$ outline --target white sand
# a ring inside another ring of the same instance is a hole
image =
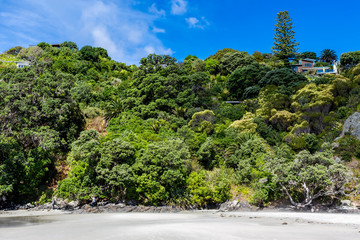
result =
[[[193,212],[156,214],[152,213],[125,213],[103,214],[87,214],[83,215],[73,214],[67,214],[47,215],[47,211],[40,216],[27,216],[27,212],[23,212],[23,217],[5,214],[0,214],[0,240],[22,239],[37,240],[60,240],[71,239],[78,240],[83,239],[110,240],[114,239],[119,240],[125,239],[129,240],[162,239],[167,240],[176,239],[213,240],[250,239],[283,240],[304,239],[308,240],[337,239],[345,240],[360,239],[360,215],[297,213],[263,212],[220,213],[210,212]]]

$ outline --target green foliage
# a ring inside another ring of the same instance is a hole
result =
[[[360,63],[360,51],[354,51],[356,52],[351,52],[343,53],[341,54],[340,59],[341,66],[346,67],[351,67],[356,65]]]
[[[219,169],[214,169],[213,171],[209,171],[201,170],[191,173],[187,181],[187,188],[190,193],[191,197],[191,202],[201,207],[208,206],[214,204],[221,203],[225,201],[230,198],[230,189],[232,170],[224,168]]]
[[[30,61],[34,61],[43,55],[43,49],[37,46],[33,46],[35,47],[23,48],[19,51],[18,56],[23,59],[29,60]]]
[[[152,54],[142,59],[139,66],[128,66],[110,59],[105,49],[86,46],[79,51],[75,42],[64,42],[57,48],[43,42],[34,47],[24,49],[14,48],[9,54],[0,55],[0,147],[0,208],[12,202],[17,204],[31,201],[48,202],[54,195],[70,200],[79,200],[84,204],[93,196],[106,201],[135,201],[140,204],[152,205],[175,204],[184,206],[211,207],[243,193],[245,198],[255,204],[261,205],[281,197],[276,172],[272,170],[278,163],[271,160],[277,158],[280,164],[293,162],[293,154],[305,149],[316,155],[322,141],[331,141],[340,134],[341,122],[356,109],[360,102],[359,96],[360,68],[355,67],[346,72],[346,77],[330,75],[308,80],[303,76],[284,68],[284,60],[270,54],[255,53],[251,56],[245,52],[225,48],[204,61],[190,54],[181,64],[171,57]],[[358,157],[358,140],[347,135],[338,141],[337,155],[347,161]],[[16,69],[15,63],[7,63],[3,61],[19,61],[21,57],[31,61],[31,66],[23,69]],[[296,201],[302,198],[298,185],[289,191]],[[241,104],[233,105],[224,103],[230,99],[244,99]],[[337,166],[331,176],[341,176],[341,167]],[[313,176],[305,175],[310,181]]]
[[[265,156],[270,153],[270,149],[262,138],[253,135],[247,136],[248,135],[243,135],[239,146],[236,146],[234,154],[229,157],[226,162],[227,165],[235,169],[236,178],[239,183],[247,183],[261,179],[263,176],[267,175],[266,170],[263,165]]]
[[[252,55],[256,60],[259,64],[260,63],[264,62],[265,57],[263,56],[265,55],[261,54],[261,52],[255,51]]]
[[[207,71],[211,74],[215,75],[219,73],[220,71],[220,64],[218,60],[214,59],[207,59],[205,62],[205,67],[206,71]]]
[[[64,48],[63,47],[71,48],[69,49],[73,50],[78,50],[78,47],[76,43],[70,41],[66,41],[62,43],[61,42],[60,47]]]
[[[293,25],[292,20],[288,11],[282,11],[277,14],[276,24],[274,31],[275,31],[274,40],[274,45],[272,48],[274,53],[277,57],[285,62],[285,66],[289,64],[289,58],[295,55],[296,51],[298,50],[297,46],[300,44],[295,41],[295,33],[293,30]]]
[[[115,139],[104,143],[100,151],[101,155],[100,159],[96,167],[97,178],[98,184],[102,185],[102,193],[112,198],[123,199],[127,196],[132,196],[134,190],[133,188],[135,181],[133,173],[131,167],[135,160],[135,148],[130,144],[119,139]]]
[[[316,62],[314,66],[315,67],[329,67],[329,63],[325,62]]]
[[[259,82],[265,75],[270,69],[261,65],[257,63],[253,63],[244,67],[240,67],[235,70],[229,77],[227,83],[227,87],[231,95],[236,99],[243,99],[246,97],[256,97],[258,92],[254,91],[254,87],[251,92],[249,88],[253,87],[258,86]],[[260,91],[260,87],[256,88]]]
[[[337,56],[335,51],[330,49],[325,49],[321,51],[320,56],[320,60],[324,62],[331,63],[332,61],[336,61],[337,60]]]
[[[14,56],[18,55],[22,48],[21,46],[17,46],[12,48],[11,48],[5,52],[5,54],[14,55]]]
[[[215,115],[216,115],[217,119],[228,119],[233,121],[239,119],[241,119],[243,115],[245,112],[245,106],[241,104],[235,105],[223,103],[217,107],[214,111]]]
[[[274,180],[279,185],[289,198],[292,204],[298,208],[302,208],[311,205],[316,199],[329,196],[332,197],[337,197],[344,194],[344,186],[348,179],[348,170],[345,166],[335,162],[330,151],[318,152],[312,154],[307,151],[302,151],[295,156],[297,157],[293,161],[286,158],[280,157],[272,159],[270,167],[275,177]]]
[[[279,69],[273,70],[269,72],[260,80],[259,85],[263,87],[267,85],[283,86],[291,88],[294,88],[300,84],[305,82],[307,81],[306,77],[289,69],[285,68],[283,68]]]
[[[85,46],[80,49],[81,58],[84,60],[94,62],[98,62],[100,61],[100,57],[105,58],[110,58],[108,55],[107,50],[104,49],[100,47],[97,47]],[[67,43],[65,42],[65,46],[70,45]],[[71,45],[73,44],[70,44],[72,47],[76,47]]]
[[[90,131],[83,131],[78,139],[72,144],[72,148],[67,160],[69,163],[71,168],[69,172],[68,177],[60,182],[56,192],[55,193],[57,196],[68,199],[78,199],[84,201],[89,200],[94,195],[99,195],[99,190],[96,186],[96,173],[95,168],[98,163],[101,156],[100,149],[99,134],[92,130]]]
[[[145,204],[159,204],[169,198],[173,198],[180,195],[185,191],[186,179],[189,173],[190,167],[190,153],[185,143],[179,139],[172,139],[174,140],[163,141],[155,143],[149,144],[146,149],[142,150],[134,166],[134,171],[136,175],[136,191],[139,196],[140,201]]]
[[[209,56],[206,60],[210,59],[214,59],[220,62],[224,56],[225,55],[229,53],[233,53],[238,52],[240,51],[229,48],[226,48],[219,50],[213,55]]]
[[[279,133],[270,125],[268,125],[264,122],[262,117],[260,116],[253,120],[254,123],[257,124],[256,132],[264,139],[265,139],[268,144],[272,146],[275,145],[279,144],[282,141]]]
[[[214,124],[216,120],[216,118],[214,112],[210,110],[203,110],[205,111],[198,112],[193,115],[191,120],[188,125],[193,128],[201,126],[201,124],[205,121],[211,124]]]
[[[345,135],[337,141],[338,146],[335,149],[335,153],[343,160],[347,162],[351,162],[353,158],[360,159],[360,139],[359,141],[356,137],[349,135]]]
[[[238,52],[229,53],[225,54],[221,60],[220,61],[220,66],[222,73],[222,74],[226,75],[230,74],[238,68],[240,67],[244,67],[253,63],[257,63],[254,57],[250,55],[246,52],[242,52],[236,51]]]
[[[156,73],[165,68],[170,67],[175,64],[176,60],[176,59],[170,56],[166,55],[161,55],[151,54],[146,57],[147,58],[142,58],[140,61],[140,69],[144,71],[146,73]]]
[[[198,151],[197,156],[198,154],[198,159],[202,166],[203,166],[207,169],[211,169],[210,170],[216,165],[216,158],[215,160],[216,154],[216,147],[215,143],[213,139],[209,137],[209,139],[208,137],[204,143],[203,143]]]
[[[247,112],[242,118],[241,120],[237,120],[232,123],[229,127],[234,129],[238,132],[242,133],[246,132],[250,133],[254,133],[256,132],[257,124],[253,122],[255,116],[251,112]]]
[[[78,107],[69,97],[69,92],[74,78],[69,75],[61,73],[56,74],[45,73],[40,77],[36,76],[34,71],[22,72],[20,71],[15,74],[9,74],[5,77],[5,81],[2,85],[2,89],[0,96],[3,100],[0,105],[3,110],[0,114],[0,121],[5,124],[6,130],[2,132],[7,136],[14,136],[26,146],[36,146],[47,139],[38,136],[33,132],[38,132],[46,126],[50,127],[59,138],[59,142],[65,146],[73,141],[82,129],[84,122]],[[30,133],[31,130],[33,134],[26,134],[26,132]]]
[[[302,52],[300,55],[301,58],[303,59],[307,58],[317,60],[318,58],[317,59],[317,54],[314,52],[308,51],[304,51],[306,52]]]

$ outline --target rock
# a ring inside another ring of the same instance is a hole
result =
[[[69,206],[73,208],[76,208],[80,206],[80,202],[78,201],[70,201],[72,202],[68,203]]]
[[[86,211],[94,207],[90,206],[92,205],[86,204],[84,205],[83,205],[81,209],[86,210]]]
[[[248,210],[253,210],[253,207],[246,201],[240,200],[235,200],[231,201],[229,200],[224,203],[221,204],[219,210],[222,211],[232,211],[243,210],[241,211]]]
[[[27,203],[24,207],[24,209],[30,209],[35,207],[36,206],[30,203]]]
[[[106,201],[104,202],[99,202],[98,201],[97,206],[105,206],[111,202]]]
[[[352,205],[350,200],[341,200],[341,206],[347,207],[351,207]]]
[[[127,205],[123,203],[119,203],[115,205],[117,208],[123,208]]]
[[[55,202],[55,207],[56,209],[65,210],[69,209],[69,207],[67,201],[62,199],[56,199]]]
[[[339,138],[335,139],[336,141],[345,135],[345,133],[349,133],[353,136],[354,136],[360,140],[360,112],[356,112],[350,116],[344,123],[342,132]]]

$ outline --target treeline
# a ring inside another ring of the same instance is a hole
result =
[[[29,48],[16,47],[1,56],[12,56],[30,61],[32,66],[17,70],[14,66],[0,64],[0,205],[37,201],[41,203],[48,201],[54,196],[86,202],[94,196],[100,199],[112,201],[134,201],[140,204],[155,205],[166,204],[208,206],[223,202],[231,198],[240,197],[256,204],[266,204],[272,201],[287,198],[296,206],[303,207],[318,202],[330,202],[345,196],[356,196],[356,187],[359,170],[354,164],[360,156],[360,140],[347,134],[334,144],[334,139],[340,135],[343,121],[359,108],[360,77],[360,66],[353,67],[356,60],[346,60],[348,70],[342,75],[326,75],[322,77],[298,74],[284,67],[284,63],[275,56],[256,52],[252,55],[232,49],[223,49],[204,60],[189,55],[182,63],[172,57],[152,54],[140,60],[140,66],[128,65],[111,60],[105,49],[86,46],[80,49],[72,42],[64,42],[58,49],[44,42]],[[239,104],[227,104],[228,100],[237,100]]]

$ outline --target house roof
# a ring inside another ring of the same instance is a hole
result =
[[[305,58],[306,59],[302,59],[302,61],[306,61],[315,62],[317,61],[315,59]]]

